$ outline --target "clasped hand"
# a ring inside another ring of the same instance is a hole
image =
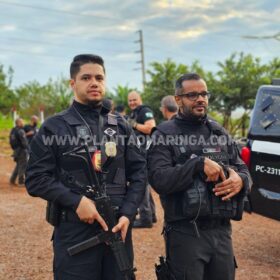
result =
[[[216,196],[222,196],[222,200],[228,200],[240,192],[243,186],[243,182],[241,178],[233,169],[229,168],[229,177],[227,180],[226,178],[222,167],[217,163],[207,158],[205,158],[204,165],[204,173],[205,173],[207,177],[206,181],[209,182],[217,182],[220,178],[222,182],[215,185],[214,189],[213,187],[213,192],[214,192]]]
[[[101,226],[104,231],[108,231],[108,227],[106,223],[102,217],[99,213],[93,201],[88,198],[84,196],[83,196],[76,210],[77,215],[79,216],[80,220],[86,223],[93,224],[94,221],[97,221]],[[121,237],[124,242],[130,222],[128,218],[124,216],[121,216],[118,221],[118,225],[117,223],[112,230],[113,234],[119,231],[121,231]]]

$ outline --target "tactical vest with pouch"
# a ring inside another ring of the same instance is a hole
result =
[[[212,190],[217,182],[205,182],[206,176],[203,172],[194,176],[192,185],[185,191],[181,194],[177,196],[178,202],[181,202],[182,211],[177,211],[180,213],[186,218],[192,221],[202,217],[221,218],[239,220],[242,218],[243,204],[243,198],[239,198],[238,195],[227,201],[222,201],[220,197],[215,195]],[[228,177],[229,157],[232,147],[226,143],[228,143],[228,137],[224,132],[220,126],[211,120],[207,120],[206,124],[210,130],[210,137],[205,141],[207,145],[187,145],[184,143],[172,143],[173,153],[173,160],[175,164],[184,164],[187,160],[198,156],[207,157],[216,162],[224,166],[224,172],[227,178]],[[183,137],[185,136],[180,128],[174,120],[168,121],[168,129],[157,128],[163,135],[179,135]],[[218,140],[221,135],[223,139]],[[169,201],[167,197],[165,201]]]

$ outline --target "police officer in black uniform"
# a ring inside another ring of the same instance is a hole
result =
[[[24,185],[25,176],[25,172],[27,164],[28,158],[28,142],[23,128],[24,126],[24,122],[22,118],[17,118],[15,122],[16,125],[12,130],[10,134],[10,143],[13,150],[13,154],[14,160],[16,163],[16,165],[11,175],[10,179],[10,183],[11,185],[15,185],[17,177],[18,177],[18,183],[19,187]]]
[[[30,124],[25,125],[23,129],[24,129],[29,146],[33,138],[38,131],[38,124],[39,118],[35,115],[33,115],[30,120]]]
[[[150,107],[146,105],[143,105],[141,97],[139,93],[135,91],[133,91],[128,94],[128,104],[131,110],[132,110],[128,117],[128,121],[133,128],[138,138],[141,145],[142,150],[146,155],[146,146],[148,145],[146,136],[149,136],[152,130],[156,125],[153,113]],[[147,185],[145,194],[142,202],[139,208],[139,218],[134,221],[133,228],[151,228],[153,224],[157,221],[155,209],[155,204],[151,192],[150,186]]]
[[[168,279],[185,280],[233,280],[235,276],[235,269],[236,265],[232,248],[230,219],[240,220],[242,216],[244,198],[251,187],[251,179],[247,168],[240,158],[236,145],[225,130],[216,122],[210,119],[207,115],[208,100],[210,95],[205,82],[198,74],[190,73],[182,76],[176,82],[175,98],[179,107],[179,114],[172,120],[167,121],[159,125],[153,134],[154,140],[149,151],[148,160],[148,171],[150,183],[159,194],[164,209],[165,223],[166,260],[171,274]]]
[[[160,110],[161,111],[164,118],[164,119],[169,120],[174,119],[178,112],[178,106],[175,100],[174,96],[170,95],[166,95],[168,96],[163,97],[161,101],[161,105]]]
[[[84,167],[79,157],[70,157],[64,155],[86,141],[89,148],[98,178],[103,178],[100,172],[100,164],[106,164],[107,160],[102,139],[107,137],[118,136],[120,141],[116,142],[116,155],[107,166],[108,173],[106,177],[107,193],[110,197],[118,218],[118,222],[112,232],[120,231],[125,244],[131,262],[133,262],[133,253],[131,233],[131,225],[144,194],[146,182],[146,162],[135,142],[136,137],[132,130],[122,118],[108,113],[110,109],[104,101],[105,89],[105,71],[103,59],[97,55],[84,54],[75,56],[70,67],[70,84],[74,92],[74,101],[70,108],[46,120],[32,141],[30,158],[27,170],[26,186],[30,195],[40,197],[51,202],[52,216],[52,223],[56,225],[53,236],[54,258],[54,280],[78,280],[82,279],[95,280],[125,279],[119,269],[111,249],[107,244],[102,243],[71,257],[67,252],[68,248],[92,237],[102,229],[106,231],[108,227],[96,208],[94,201],[87,196],[82,187],[88,184]],[[83,151],[79,152],[83,155]]]

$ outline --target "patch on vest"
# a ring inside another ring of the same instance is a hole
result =
[[[203,148],[203,153],[220,153],[221,152],[221,148],[219,147],[211,147],[209,148]]]
[[[116,135],[116,131],[110,128],[108,128],[103,132],[109,136],[113,136],[115,133]]]
[[[85,126],[77,126],[76,131],[77,129],[77,136],[82,139],[88,139],[86,138],[90,137],[90,133],[87,127]]]
[[[154,117],[152,112],[146,112],[145,115],[147,118],[153,118]]]

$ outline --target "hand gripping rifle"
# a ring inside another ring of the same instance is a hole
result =
[[[68,156],[77,157],[81,159],[85,162],[86,170],[86,177],[88,178],[89,184],[86,188],[86,196],[94,200],[97,210],[107,224],[108,228],[108,232],[102,231],[97,235],[73,246],[68,249],[68,254],[72,256],[97,245],[104,242],[109,245],[112,250],[115,257],[118,265],[121,272],[124,276],[126,280],[134,279],[134,269],[131,262],[128,257],[124,242],[122,240],[120,232],[113,233],[112,229],[117,223],[114,209],[111,202],[110,197],[106,193],[106,186],[104,182],[101,186],[92,162],[91,157],[87,143],[83,144],[83,145],[63,154],[64,156]],[[85,156],[77,153],[80,151],[85,151]],[[107,161],[110,160],[110,156]]]

